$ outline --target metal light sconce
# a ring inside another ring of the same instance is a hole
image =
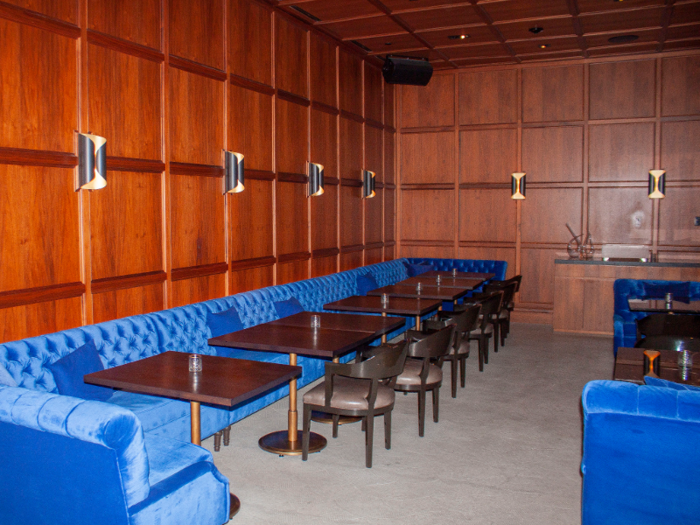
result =
[[[648,189],[648,197],[651,199],[661,199],[665,197],[665,170],[649,170]]]
[[[225,151],[224,193],[239,193],[245,190],[244,181],[244,154],[227,151]]]
[[[511,198],[515,200],[524,200],[526,195],[526,173],[512,173],[511,175],[512,179]]]
[[[376,196],[375,185],[376,174],[373,171],[365,170],[363,172],[363,198],[372,198]]]
[[[324,192],[324,166],[320,164],[308,162],[308,175],[309,179],[308,184],[308,197],[321,196]]]
[[[96,135],[80,133],[78,138],[79,144],[79,162],[76,186],[75,192],[81,189],[94,190],[103,188],[107,186],[106,176],[106,138]]]

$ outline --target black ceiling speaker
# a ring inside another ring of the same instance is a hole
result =
[[[382,71],[385,81],[390,84],[396,84],[426,86],[432,77],[433,67],[427,59],[400,57],[389,55],[386,59]]]

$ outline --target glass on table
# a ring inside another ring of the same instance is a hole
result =
[[[436,283],[439,287],[441,283],[441,276],[438,274],[436,278]]]
[[[315,330],[319,329],[321,326],[321,316],[316,314],[315,314],[311,316],[311,327]]]
[[[189,357],[189,372],[198,373],[202,371],[202,357],[197,354],[191,354]]]
[[[420,282],[418,282],[416,286],[416,292],[419,296],[420,295],[422,288],[422,286]]]
[[[389,302],[389,298],[388,294],[384,293],[381,296],[381,302],[382,306],[386,308],[388,306]]]
[[[453,268],[452,272],[452,276],[455,277],[457,276],[457,269],[455,268]]]

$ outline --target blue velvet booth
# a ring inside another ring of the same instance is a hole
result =
[[[614,351],[616,355],[618,347],[633,347],[636,341],[636,320],[647,316],[649,313],[629,311],[628,299],[663,299],[665,291],[676,291],[675,297],[679,297],[678,292],[681,288],[685,292],[687,285],[688,299],[693,300],[700,300],[700,282],[676,281],[650,280],[619,279],[614,282]]]
[[[583,458],[581,468],[583,475],[582,510],[582,525],[687,525],[700,523],[700,398],[700,390],[677,390],[673,388],[637,385],[618,381],[594,381],[587,384],[583,391],[582,399],[584,420]]]

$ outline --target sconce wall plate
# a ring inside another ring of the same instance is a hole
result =
[[[244,155],[240,153],[225,151],[225,158],[224,190],[224,194],[229,193],[239,193],[245,190],[244,181]]]
[[[324,192],[324,166],[320,164],[308,162],[308,174],[309,178],[308,185],[308,197],[321,196]]]
[[[512,173],[512,179],[511,198],[515,200],[524,200],[526,195],[526,173]]]
[[[372,198],[376,196],[375,186],[376,182],[376,176],[375,172],[367,170],[363,170],[363,198]]]
[[[665,197],[665,170],[649,170],[648,191],[648,197],[651,199],[661,199]]]
[[[106,176],[106,138],[96,135],[80,133],[78,138],[79,144],[79,162],[76,186],[75,192],[81,189],[94,190],[103,188],[107,186]]]

